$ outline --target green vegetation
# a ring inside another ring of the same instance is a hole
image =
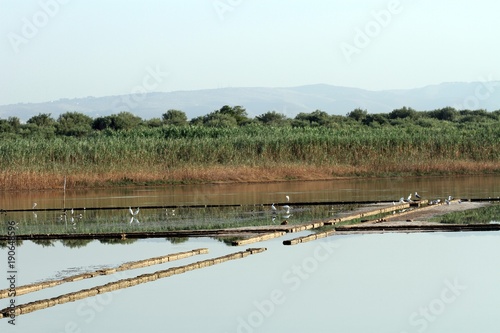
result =
[[[347,176],[376,176],[500,172],[500,111],[442,109],[431,111],[418,111],[405,107],[386,114],[368,114],[366,110],[356,109],[344,116],[330,115],[320,109],[308,114],[302,113],[291,119],[274,111],[250,119],[242,106],[223,106],[220,110],[189,120],[180,110],[168,110],[161,119],[143,120],[128,112],[92,119],[85,115],[74,112],[63,113],[56,121],[46,113],[33,117],[23,124],[16,118],[0,119],[0,190],[60,188],[64,177],[68,177],[68,187],[84,187],[114,185],[240,181],[319,179]]]
[[[440,216],[432,219],[432,221],[444,223],[457,224],[473,224],[490,223],[494,221],[500,222],[500,204],[493,204],[488,206],[480,208],[468,210],[460,212],[455,212]]]

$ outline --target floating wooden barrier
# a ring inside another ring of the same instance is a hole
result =
[[[25,294],[56,286],[68,282],[73,282],[98,276],[107,275],[120,271],[135,269],[177,260],[197,255],[209,253],[207,248],[201,248],[189,251],[170,254],[153,258],[130,262],[125,263],[115,268],[111,268],[96,270],[97,271],[83,273],[70,276],[60,279],[47,281],[16,287],[16,296]],[[8,297],[9,289],[0,290],[0,299]]]
[[[293,226],[288,229],[288,232],[298,232],[306,230],[314,229],[322,227],[326,224],[325,223],[321,221],[322,222],[314,222],[309,224]]]
[[[153,273],[145,274],[135,277],[121,280],[90,288],[48,299],[40,300],[16,306],[14,309],[6,308],[0,310],[0,315],[7,318],[13,311],[16,316],[29,313],[38,310],[90,297],[120,289],[131,287],[140,284],[175,275],[180,274],[193,270],[214,265],[228,261],[243,258],[253,254],[261,253],[267,248],[250,248],[246,250],[230,254],[223,256],[205,260],[178,267],[173,267],[165,270],[161,270]]]
[[[360,225],[340,226],[336,228],[336,232],[345,232],[343,231],[352,232],[445,232],[480,231],[500,231],[500,224],[449,224],[441,223],[439,224],[415,224],[381,225],[377,224],[365,225]]]
[[[341,222],[344,222],[371,216],[375,215],[388,213],[399,210],[406,209],[410,207],[410,203],[400,203],[402,204],[397,204],[383,208],[376,209],[361,213],[350,215],[344,217],[331,219],[323,223],[326,225],[334,225]]]
[[[247,245],[253,243],[267,240],[275,238],[280,237],[286,234],[286,233],[287,232],[284,231],[280,232],[268,233],[266,234],[257,236],[244,239],[240,240],[233,241],[231,245],[236,246]]]
[[[322,232],[313,234],[307,236],[299,237],[292,239],[283,241],[284,246],[285,245],[294,245],[311,241],[330,236],[336,233],[336,230],[330,230]]]

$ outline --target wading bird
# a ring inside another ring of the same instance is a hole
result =
[[[274,207],[274,203],[272,203],[271,208],[274,212],[275,211],[277,210],[275,206]]]
[[[32,208],[32,209],[36,209],[35,208],[37,205],[36,201],[35,203],[34,201]]]
[[[133,211],[131,207],[129,207],[129,211],[132,216],[131,217],[129,224],[135,223],[134,222],[138,224],[140,223],[136,217],[138,214],[140,209],[139,208],[138,206],[137,210]]]
[[[139,206],[136,211],[133,211],[131,207],[129,207],[129,211],[132,216],[134,216],[138,215],[140,208],[139,210]]]

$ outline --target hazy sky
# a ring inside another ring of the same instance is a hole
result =
[[[126,94],[139,92],[189,90],[228,87],[283,87],[322,83],[375,90],[419,87],[442,82],[500,80],[500,44],[498,40],[500,29],[500,2],[492,0],[359,0],[351,1],[329,0],[148,0],[138,1],[116,0],[0,0],[0,104],[49,101],[64,98]]]

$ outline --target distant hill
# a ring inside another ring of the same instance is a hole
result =
[[[333,114],[344,115],[357,108],[365,109],[370,113],[388,113],[394,109],[406,106],[411,107],[419,111],[436,109],[449,106],[459,109],[484,109],[491,111],[500,110],[500,81],[461,83],[445,83],[414,89],[371,91],[362,89],[319,84],[285,88],[225,88],[190,91],[154,92],[139,96],[128,95],[66,99],[41,103],[23,103],[0,106],[0,119],[15,115],[24,121],[40,113],[50,113],[54,119],[62,113],[70,111],[82,112],[94,118],[124,111],[129,111],[144,119],[159,117],[169,109],[176,109],[184,111],[190,119],[213,111],[225,105],[240,105],[244,107],[251,118],[269,111],[276,111],[292,118],[301,112],[312,112],[318,109]]]

